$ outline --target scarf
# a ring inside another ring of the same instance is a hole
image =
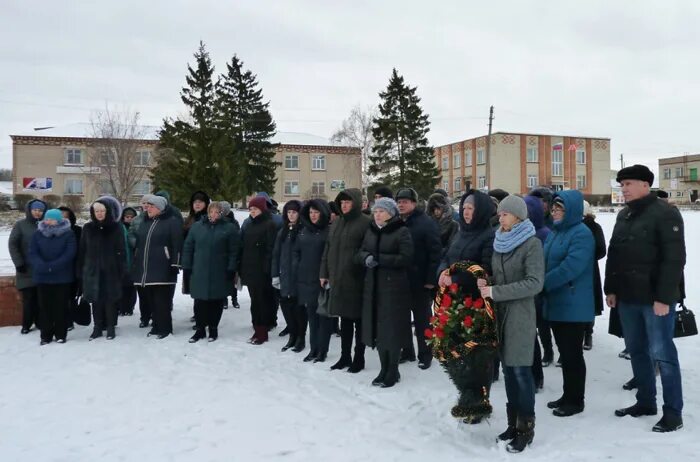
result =
[[[510,252],[519,246],[529,238],[536,234],[535,227],[529,219],[527,219],[517,224],[508,232],[504,232],[500,227],[496,232],[494,242],[494,250],[499,253],[505,254]]]

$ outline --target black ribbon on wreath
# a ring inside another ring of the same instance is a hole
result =
[[[463,273],[458,279],[462,283],[440,288],[436,296],[434,307],[434,315],[431,319],[431,329],[425,332],[433,349],[433,354],[447,373],[459,392],[458,403],[450,410],[453,417],[462,419],[466,423],[478,423],[493,412],[489,397],[493,376],[494,361],[497,354],[497,328],[495,314],[490,300],[481,298],[476,279],[487,278],[486,272],[478,265],[468,262],[458,262],[448,268],[448,275]]]

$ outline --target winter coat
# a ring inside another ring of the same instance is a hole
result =
[[[320,271],[320,278],[330,280],[330,315],[352,319],[360,319],[362,312],[362,294],[364,275],[364,266],[356,263],[355,257],[361,245],[371,220],[368,216],[361,214],[362,195],[360,190],[352,188],[339,193],[335,201],[339,208],[342,200],[351,200],[353,204],[351,211],[338,217],[331,226],[322,259]]]
[[[17,221],[10,234],[8,244],[10,256],[15,267],[20,268],[24,267],[24,272],[16,271],[16,288],[19,290],[36,286],[32,277],[32,266],[29,260],[29,249],[32,238],[37,228],[37,221],[31,214],[31,207],[34,202],[41,202],[46,208],[46,203],[40,200],[36,199],[28,202],[25,207],[25,218]]]
[[[494,251],[492,258],[493,277],[492,298],[496,304],[496,315],[498,326],[500,354],[504,365],[510,367],[531,366],[534,354],[534,341],[536,334],[536,319],[535,298],[542,290],[544,279],[544,260],[542,244],[536,236],[532,236],[507,254]]]
[[[284,220],[284,225],[277,234],[273,251],[272,266],[271,277],[280,277],[280,296],[284,298],[293,298],[297,296],[296,277],[297,279],[292,262],[293,258],[293,251],[301,225],[300,220],[293,224],[289,222],[287,215],[288,207],[291,203],[295,203],[300,208],[302,204],[298,201],[289,201],[284,206],[282,215]]]
[[[196,191],[190,196],[189,207],[189,213],[187,217],[184,221],[183,227],[184,231],[184,238],[186,238],[189,231],[192,226],[196,223],[200,222],[202,218],[207,216],[208,212],[207,207],[211,200],[207,193],[200,191]],[[196,213],[193,206],[195,200],[195,196],[204,196],[205,198],[204,202],[206,203],[204,209]]]
[[[609,245],[604,289],[606,294],[615,294],[618,301],[651,305],[656,301],[671,305],[677,303],[680,297],[680,284],[686,260],[683,219],[678,209],[661,200],[655,194],[651,193],[644,197],[630,202],[619,212]]]
[[[450,245],[438,269],[438,274],[453,264],[460,261],[470,261],[480,265],[487,273],[491,274],[491,265],[495,232],[489,222],[494,210],[494,204],[489,196],[479,191],[469,190],[462,198],[460,204],[460,230]],[[475,210],[471,223],[467,224],[463,218],[464,202],[469,195],[474,195],[475,201]]]
[[[232,224],[220,218],[212,224],[206,215],[200,221],[191,226],[183,247],[182,266],[190,275],[190,294],[193,299],[200,300],[223,300],[233,292],[233,282],[237,261],[239,245],[239,233]]]
[[[319,275],[322,257],[329,231],[330,210],[326,201],[319,199],[312,199],[305,204],[300,213],[300,218],[302,225],[297,236],[292,255],[292,272],[296,277],[296,283],[297,303],[301,306],[317,306],[320,290]],[[311,207],[320,211],[321,215],[317,224],[312,224],[309,215]]]
[[[141,211],[132,221],[128,229],[127,234],[127,242],[129,247],[132,252],[136,249],[136,235],[141,225],[142,225],[147,214],[145,211]]]
[[[380,229],[373,220],[366,232],[360,249],[355,258],[356,265],[364,265],[366,258],[371,254],[379,265],[365,270],[362,310],[362,340],[366,345],[384,350],[398,350],[412,345],[411,312],[410,306],[412,301],[410,275],[410,269],[414,259],[414,245],[410,232],[399,217],[393,217]]]
[[[75,237],[68,220],[61,220],[56,226],[49,226],[44,222],[39,222],[37,231],[33,234],[29,249],[28,259],[32,267],[32,277],[35,284],[69,284],[75,281],[75,259],[77,248]]]
[[[410,285],[413,292],[418,294],[422,294],[424,285],[437,285],[437,271],[442,255],[442,246],[440,240],[439,228],[436,223],[427,216],[423,211],[416,209],[409,216],[404,219],[405,224],[410,232],[414,245],[413,260],[409,270]]]
[[[93,206],[90,207],[91,221],[85,224],[79,245],[78,258],[78,277],[81,281],[84,299],[91,303],[99,302],[110,303],[117,302],[122,296],[122,288],[128,280],[128,266],[125,233],[114,205],[100,197],[96,202],[102,203],[107,209],[105,219],[101,222],[96,219]]]
[[[593,267],[593,290],[595,315],[597,316],[601,315],[604,309],[602,286],[599,266],[597,262],[606,256],[606,243],[604,234],[602,228],[595,220],[595,215],[588,215],[583,218],[583,222],[591,232],[594,238],[595,252],[595,260]]]
[[[168,204],[165,211],[171,216],[173,216],[182,228],[184,225],[184,218],[181,211],[176,207],[172,204],[171,197],[169,192],[164,190],[160,190],[155,193],[156,196],[164,197],[167,200]]]
[[[235,230],[240,233],[240,229],[241,229],[240,225],[236,219],[233,211],[231,211],[224,217],[223,218],[225,221],[231,223]]]
[[[277,232],[277,228],[268,211],[263,213],[251,219],[241,234],[241,246],[239,256],[238,272],[244,285],[251,286],[271,285],[272,256]]]
[[[431,219],[435,221],[438,224],[440,233],[440,240],[443,250],[447,249],[452,241],[459,231],[459,226],[458,222],[454,220],[454,210],[445,197],[440,194],[436,193],[429,197],[427,208],[427,213]],[[442,212],[440,218],[435,218],[434,213],[435,209],[440,209]]]
[[[76,243],[79,243],[81,239],[82,228],[76,224],[77,219],[75,214],[70,208],[63,206],[57,208],[59,210],[67,212],[69,216],[68,219],[70,223],[71,227],[76,239]]]
[[[583,209],[583,197],[579,190],[569,190],[556,193],[553,198],[561,197],[566,208],[563,220],[554,223],[553,228],[545,243],[545,271],[543,317],[550,321],[577,322],[592,322],[594,317],[593,296],[593,268],[595,260],[594,240],[591,231],[582,223]]]
[[[545,224],[545,215],[541,199],[533,196],[526,196],[524,200],[526,204],[528,213],[528,217],[535,227],[537,237],[543,245],[551,231]]]
[[[167,208],[153,219],[146,215],[136,231],[136,249],[134,253],[131,271],[132,280],[136,286],[157,285],[172,285],[176,284],[182,246],[182,224],[177,217],[173,215],[171,210]]]

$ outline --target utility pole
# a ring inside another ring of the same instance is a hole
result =
[[[486,160],[487,166],[486,173],[487,187],[490,182],[490,178],[491,176],[489,171],[491,166],[490,157],[490,151],[492,130],[492,126],[494,118],[494,106],[490,106],[489,120],[488,127],[488,134],[486,142]]]
[[[620,161],[621,169],[624,168],[624,154],[621,153],[620,157]]]

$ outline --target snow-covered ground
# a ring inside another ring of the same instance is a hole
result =
[[[259,460],[320,461],[432,461],[495,460],[596,461],[606,459],[625,461],[692,461],[700,454],[700,359],[700,337],[677,340],[683,373],[685,429],[671,434],[653,434],[650,429],[659,417],[616,418],[613,409],[634,403],[634,393],[621,390],[621,384],[631,377],[630,363],[617,357],[623,342],[607,334],[607,313],[598,318],[593,350],[586,353],[588,371],[586,412],[565,420],[552,416],[545,403],[561,395],[561,371],[553,366],[545,369],[545,390],[537,396],[537,424],[534,444],[521,455],[509,455],[494,437],[505,428],[505,394],[502,380],[493,385],[492,402],[496,411],[489,422],[474,426],[459,424],[449,414],[457,393],[437,363],[427,371],[418,370],[415,363],[401,366],[402,382],[392,389],[378,389],[369,385],[379,369],[376,353],[367,351],[367,369],[358,374],[328,370],[339,355],[339,339],[333,338],[328,363],[302,363],[305,353],[279,352],[285,341],[273,333],[272,341],[260,347],[245,343],[251,333],[248,296],[245,291],[240,294],[241,310],[225,310],[218,342],[188,345],[192,301],[181,294],[176,295],[174,317],[175,335],[161,341],[146,337],[146,330],[137,328],[138,316],[120,319],[117,340],[87,342],[91,327],[76,327],[65,345],[52,344],[40,348],[37,332],[22,337],[17,327],[0,328],[0,461],[234,461]],[[689,303],[700,315],[700,289],[692,283],[700,270],[700,213],[685,212],[688,259]],[[615,215],[602,213],[598,217],[609,239]],[[0,267],[12,266],[1,261],[7,258],[5,231],[0,242]]]

